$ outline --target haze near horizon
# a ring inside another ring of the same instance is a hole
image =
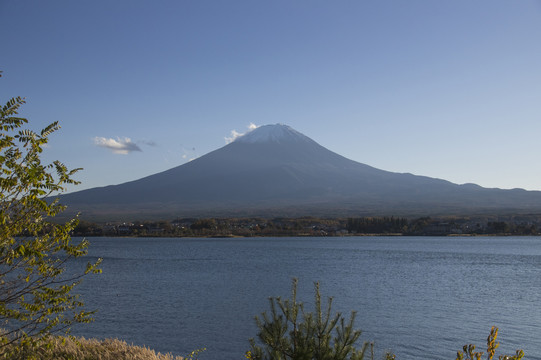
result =
[[[99,1],[90,2],[50,1],[0,2],[0,31],[9,41],[9,49],[0,54],[0,95],[3,102],[17,95],[28,99],[22,113],[37,130],[58,119],[63,129],[53,137],[44,157],[49,161],[59,159],[71,167],[84,167],[77,190],[126,182],[173,168],[214,150],[259,125],[285,123],[329,149],[352,160],[391,172],[405,172],[448,180],[457,184],[474,183],[485,187],[541,189],[541,169],[536,165],[541,146],[538,140],[541,129],[541,78],[540,65],[541,8],[540,1],[471,1],[435,2],[426,0],[390,1],[367,2],[277,1],[272,3],[200,1],[195,2]]]

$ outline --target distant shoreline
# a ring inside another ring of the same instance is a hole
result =
[[[380,217],[319,218],[313,217],[289,218],[277,218],[269,219],[256,217],[248,218],[187,218],[171,220],[96,223],[82,220],[73,232],[73,236],[93,237],[98,236],[121,237],[153,237],[232,238],[255,237],[321,237],[364,236],[532,236],[541,235],[541,215],[495,216],[457,217],[432,217],[409,218],[388,216]]]

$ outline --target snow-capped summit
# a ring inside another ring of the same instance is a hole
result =
[[[237,142],[250,143],[266,143],[271,142],[275,143],[296,142],[302,141],[303,142],[312,142],[312,140],[289,126],[284,124],[276,124],[272,125],[266,125],[258,127],[242,136],[238,137],[235,141]]]

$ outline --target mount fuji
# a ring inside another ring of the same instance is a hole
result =
[[[541,212],[541,191],[488,189],[472,184],[459,185],[444,180],[409,174],[388,172],[345,158],[325,148],[306,136],[286,125],[277,124],[258,127],[227,145],[185,164],[157,174],[122,184],[79,191],[61,196],[61,202],[67,205],[69,212],[81,212],[83,217],[112,220],[133,220],[137,219],[214,216],[344,216],[399,215],[403,216],[487,213],[522,213]]]

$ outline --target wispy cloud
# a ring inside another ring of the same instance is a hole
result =
[[[226,137],[224,137],[226,144],[228,144],[234,141],[239,137],[242,136],[248,132],[249,132],[257,128],[258,126],[253,123],[251,123],[247,126],[248,130],[249,131],[242,133],[240,133],[235,130],[231,130],[230,136]]]
[[[142,152],[141,148],[129,138],[128,137],[112,139],[114,138],[96,137],[95,136],[94,141],[95,145],[106,148],[112,151],[113,153],[126,155],[133,151],[137,151]]]
[[[241,133],[240,133],[235,130],[232,130],[229,137],[224,137],[226,144],[228,144],[234,141],[235,141],[235,139],[245,134]]]

